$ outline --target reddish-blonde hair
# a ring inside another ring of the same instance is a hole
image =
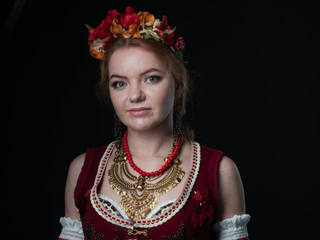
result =
[[[98,84],[98,93],[103,99],[110,100],[109,85],[109,70],[108,68],[110,59],[112,55],[116,50],[120,48],[131,47],[139,47],[153,52],[164,65],[166,67],[173,78],[175,83],[175,93],[176,97],[174,107],[174,114],[177,118],[182,119],[182,129],[183,133],[187,139],[192,140],[193,138],[193,131],[189,127],[185,120],[184,122],[185,117],[187,100],[190,92],[190,82],[189,76],[187,70],[185,66],[178,58],[171,49],[162,42],[151,39],[120,38],[119,38],[106,50],[104,58],[101,62],[100,66],[101,74],[101,78]]]

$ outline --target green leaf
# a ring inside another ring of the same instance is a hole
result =
[[[165,34],[170,34],[175,31],[175,27],[174,29],[170,30],[167,29],[162,32]]]
[[[161,40],[149,34],[145,33],[142,34],[145,39],[147,39],[151,38],[158,41]]]
[[[183,52],[181,51],[174,51],[175,54],[179,60],[183,63],[185,63],[183,59]]]
[[[143,34],[144,38],[149,39],[147,38],[151,38],[153,37],[149,34]]]

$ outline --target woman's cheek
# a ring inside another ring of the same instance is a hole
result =
[[[124,102],[123,97],[124,99],[123,94],[115,93],[116,92],[111,92],[110,95],[111,101],[114,108],[118,115],[121,115],[121,112],[125,111],[125,106]]]

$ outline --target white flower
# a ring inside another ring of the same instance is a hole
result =
[[[104,47],[104,45],[105,41],[109,40],[107,38],[103,39],[101,39],[97,38],[99,39],[94,40],[92,44],[92,49],[97,52],[105,52]]]
[[[146,34],[145,38],[147,38],[151,37],[159,40],[160,38],[160,37],[157,32],[158,32],[157,26],[159,26],[161,22],[159,19],[155,19],[154,23],[144,23],[144,21],[143,20],[142,26],[142,30],[140,30],[140,34]],[[148,27],[152,26],[152,29],[148,29],[144,28],[147,26]]]

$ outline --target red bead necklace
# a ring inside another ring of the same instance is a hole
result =
[[[172,161],[178,153],[181,146],[182,139],[182,135],[183,134],[179,133],[179,137],[177,141],[177,143],[171,154],[166,162],[158,171],[152,172],[146,172],[142,170],[133,163],[132,157],[130,153],[127,141],[128,130],[126,130],[126,131],[123,138],[123,144],[124,150],[126,154],[128,161],[132,168],[140,174],[140,175],[149,177],[152,176],[159,175],[169,167]]]

